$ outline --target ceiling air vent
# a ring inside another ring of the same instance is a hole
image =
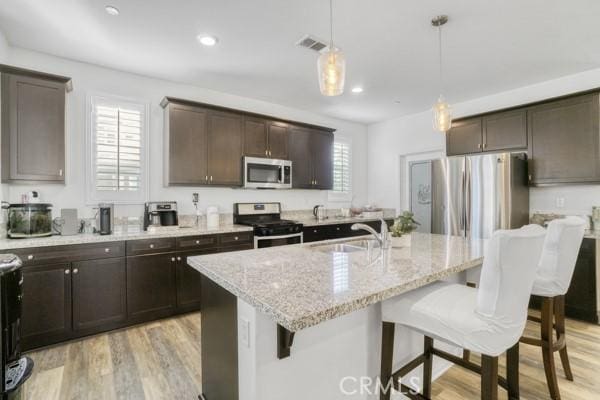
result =
[[[315,37],[310,35],[307,35],[303,37],[295,44],[298,46],[302,47],[319,52],[328,46],[327,45],[321,40]]]

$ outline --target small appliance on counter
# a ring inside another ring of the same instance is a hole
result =
[[[161,227],[178,227],[178,221],[177,202],[173,201],[163,201],[161,202],[149,202],[145,203],[144,216],[144,230],[154,229]]]
[[[0,321],[1,327],[0,331],[2,346],[0,371],[0,376],[2,400],[22,399],[21,389],[23,384],[31,375],[34,364],[29,357],[21,356],[20,337],[22,290],[23,277],[21,269],[22,263],[18,257],[12,254],[0,254],[0,310],[1,316]]]
[[[111,203],[101,203],[98,205],[97,222],[96,226],[98,227],[97,232],[101,235],[107,235],[111,234],[113,229],[114,223],[114,205]]]
[[[281,203],[234,203],[233,220],[235,224],[249,225],[254,228],[254,248],[261,248],[292,244],[303,243],[303,225],[294,221],[286,220],[281,219]]]
[[[327,215],[325,207],[322,205],[316,205],[313,209],[313,214],[315,218],[319,221],[323,221],[323,220],[327,219]]]
[[[77,209],[61,209],[61,217],[54,219],[53,223],[53,227],[55,231],[59,234],[63,236],[75,235],[79,233],[80,229],[80,222],[79,222]]]
[[[46,203],[25,203],[11,204],[3,202],[1,207],[8,210],[7,236],[10,238],[31,238],[52,236],[52,204]]]

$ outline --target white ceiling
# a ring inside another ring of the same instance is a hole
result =
[[[316,78],[316,53],[294,46],[295,42],[306,33],[328,39],[328,0],[51,0],[1,0],[0,5],[0,28],[12,45],[113,68],[186,83],[299,108],[349,120],[369,123],[428,109],[437,97],[437,33],[430,25],[430,18],[443,12],[450,16],[450,23],[444,28],[446,97],[451,103],[466,100],[594,68],[600,67],[600,31],[597,27],[600,4],[599,0],[338,0],[334,1],[335,41],[347,56],[347,90],[341,97],[327,98],[320,95]],[[200,32],[217,35],[221,43],[215,48],[202,48],[195,39]],[[106,4],[116,5],[122,11],[118,17],[111,17],[103,11]],[[355,85],[363,85],[365,92],[356,96],[348,90]]]

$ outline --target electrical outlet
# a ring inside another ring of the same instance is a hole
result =
[[[248,348],[250,348],[250,323],[247,319],[243,318],[240,318],[240,337],[241,343],[247,347]]]
[[[565,198],[563,197],[557,197],[556,200],[556,207],[559,208],[564,208],[565,204]]]

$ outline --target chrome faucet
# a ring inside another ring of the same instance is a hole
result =
[[[355,231],[360,230],[364,230],[372,234],[379,243],[382,249],[388,249],[390,245],[389,233],[388,226],[385,220],[380,219],[381,223],[381,232],[379,233],[374,229],[370,226],[362,223],[356,223],[351,226],[351,229]]]

